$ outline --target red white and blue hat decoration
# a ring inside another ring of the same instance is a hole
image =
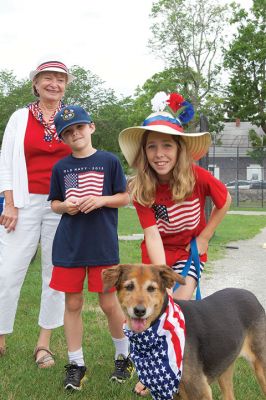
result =
[[[178,93],[167,94],[164,92],[158,92],[151,101],[153,113],[146,118],[141,126],[127,128],[120,132],[119,139],[119,145],[129,165],[132,166],[140,149],[142,137],[145,131],[149,131],[182,136],[187,145],[188,150],[191,154],[193,159],[196,161],[203,157],[208,151],[211,141],[211,136],[209,132],[188,133],[184,132],[183,124],[187,124],[194,116],[194,109],[192,104],[185,100],[183,96]],[[165,111],[167,109],[171,112]]]
[[[38,64],[35,70],[31,71],[29,75],[30,80],[33,81],[33,80],[39,73],[48,71],[53,72],[58,72],[66,74],[68,79],[67,82],[68,83],[72,82],[75,78],[72,74],[70,74],[68,69],[64,63],[60,61],[46,60],[45,61]]]

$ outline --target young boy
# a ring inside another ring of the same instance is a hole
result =
[[[65,309],[64,326],[68,350],[69,364],[65,366],[66,370],[66,375],[64,383],[65,389],[73,389],[80,390],[86,369],[83,356],[82,343],[83,324],[81,315],[83,303],[83,285],[86,275],[88,280],[88,290],[98,293],[100,306],[107,317],[109,328],[115,347],[115,369],[110,379],[121,382],[131,377],[134,371],[128,352],[128,342],[123,332],[122,328],[124,317],[114,290],[107,293],[103,293],[101,274],[102,270],[119,263],[118,239],[117,232],[118,208],[129,204],[129,197],[126,191],[126,180],[119,161],[112,153],[97,150],[92,146],[91,137],[95,130],[95,126],[90,116],[81,106],[71,105],[62,109],[55,117],[55,124],[58,135],[72,150],[72,154],[58,162],[54,167],[52,172],[50,193],[49,198],[52,202],[53,211],[62,215],[53,243],[53,261],[54,267],[50,287],[56,290],[65,292]]]

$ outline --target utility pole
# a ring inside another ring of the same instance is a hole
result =
[[[201,112],[200,117],[200,132],[208,132],[209,130],[209,125],[207,117],[203,114]],[[209,218],[211,213],[212,207],[212,203],[210,198],[209,197],[206,199],[205,208],[205,215],[207,222]],[[209,169],[209,157],[208,152],[203,158],[199,160],[199,166],[207,170]]]

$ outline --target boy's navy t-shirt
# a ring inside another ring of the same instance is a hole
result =
[[[64,213],[62,216],[56,232],[53,244],[52,257],[54,266],[72,267],[89,266],[114,265],[119,263],[118,234],[117,236],[118,213],[118,208],[103,207],[87,214],[80,212],[74,216]],[[126,191],[126,179],[119,161],[117,157],[111,153],[97,150],[94,154],[85,158],[76,158],[71,155],[57,162],[53,168],[52,172],[50,192],[48,200],[58,200],[63,201],[67,198],[74,197],[79,198],[86,195],[109,196]]]

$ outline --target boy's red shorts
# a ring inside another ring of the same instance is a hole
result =
[[[49,286],[53,289],[58,291],[75,293],[82,292],[85,279],[87,274],[88,286],[88,291],[102,293],[103,291],[103,284],[101,275],[103,270],[112,267],[112,265],[108,266],[102,266],[80,267],[69,267],[55,266],[53,267],[52,276]],[[111,288],[108,292],[112,292],[115,291],[115,288]]]

